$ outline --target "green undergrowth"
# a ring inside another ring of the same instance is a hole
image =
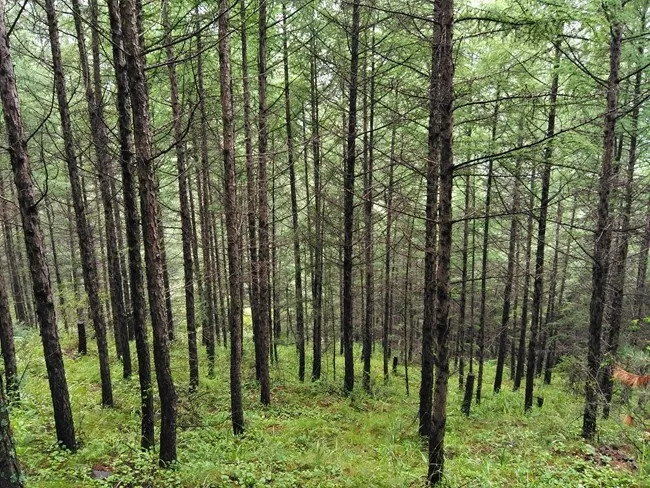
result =
[[[361,362],[356,362],[357,381],[353,395],[342,395],[343,359],[337,356],[335,380],[332,368],[332,349],[327,350],[321,382],[298,382],[295,349],[292,345],[279,345],[279,363],[272,365],[272,406],[261,407],[254,373],[252,344],[247,340],[244,358],[243,381],[246,433],[242,438],[233,438],[229,416],[229,354],[222,346],[217,350],[215,378],[207,378],[205,353],[201,357],[201,384],[197,394],[189,396],[186,345],[182,338],[173,343],[173,371],[179,397],[178,464],[172,469],[158,469],[155,452],[141,452],[138,448],[139,419],[137,375],[126,381],[121,376],[121,364],[112,357],[112,374],[116,407],[101,408],[97,357],[93,344],[85,357],[76,357],[74,338],[62,334],[66,371],[80,448],[74,455],[56,447],[45,367],[37,334],[24,333],[16,342],[22,371],[21,402],[12,408],[11,420],[27,485],[37,487],[105,486],[206,487],[220,486],[335,487],[396,487],[423,486],[426,472],[426,446],[417,435],[419,368],[409,367],[410,395],[406,396],[403,364],[386,385],[382,379],[380,349],[373,359],[373,394],[363,393],[360,380]],[[512,392],[509,380],[499,395],[492,394],[494,364],[486,364],[482,404],[473,406],[470,418],[463,417],[458,409],[462,398],[456,374],[450,380],[446,445],[446,485],[453,487],[628,487],[650,486],[650,450],[641,428],[622,425],[623,407],[615,407],[611,420],[600,422],[599,438],[592,445],[580,439],[582,399],[569,392],[562,377],[555,377],[554,384],[537,390],[545,398],[543,407],[523,415],[523,392]],[[93,469],[112,473],[104,481],[91,478]]]

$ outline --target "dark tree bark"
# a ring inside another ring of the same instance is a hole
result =
[[[118,123],[120,142],[120,161],[122,177],[122,185],[128,254],[130,290],[133,315],[132,320],[138,360],[138,373],[140,388],[141,414],[141,448],[146,449],[154,446],[154,412],[149,345],[147,336],[144,287],[142,271],[142,259],[140,249],[140,222],[137,209],[136,184],[134,177],[134,168],[135,164],[131,119],[127,68],[122,45],[122,28],[117,0],[108,0],[108,7],[111,31],[113,62],[116,76]]]
[[[567,239],[562,267],[560,285],[556,309],[561,315],[565,293],[566,280],[568,275],[568,267],[571,250],[571,245],[573,238],[570,234]],[[551,384],[552,370],[556,361],[556,348],[557,344],[556,340],[557,330],[557,325],[554,331],[554,336],[551,341],[547,354],[545,369],[544,380],[544,384]],[[578,200],[574,198],[569,226],[569,229],[574,229]]]
[[[481,400],[485,352],[486,303],[487,299],[487,271],[489,239],[491,202],[492,194],[492,188],[494,177],[494,165],[493,160],[488,160],[488,167],[486,191],[483,230],[481,272],[481,294],[479,314],[478,347],[479,347],[478,356],[478,371],[476,393],[476,403],[480,404]],[[494,106],[492,125],[491,142],[495,142],[499,110],[499,106],[496,102]],[[500,97],[498,87],[496,99]]]
[[[19,462],[17,458],[13,436],[10,424],[9,413],[9,409],[5,395],[1,375],[0,378],[0,487],[5,488],[22,488],[24,485]],[[4,2],[0,2],[0,8],[4,10]],[[3,307],[2,302],[2,298],[0,298],[0,307]],[[3,287],[0,293],[5,293]],[[0,314],[4,313],[4,310],[0,310]],[[0,283],[0,287],[5,286]]]
[[[549,368],[548,362],[551,361],[551,351],[556,339],[556,327],[555,323],[556,311],[556,297],[560,247],[560,235],[562,223],[563,208],[561,199],[557,204],[557,210],[555,228],[555,237],[553,261],[551,271],[549,289],[547,310],[544,322],[544,326],[546,330],[546,335],[539,350],[537,361],[537,376],[541,375],[543,368],[545,362],[547,371]]]
[[[370,96],[370,106],[368,115],[367,64],[367,57],[364,66],[364,100],[363,123],[363,156],[364,192],[363,196],[364,208],[364,244],[365,270],[365,311],[363,329],[363,387],[367,392],[371,392],[371,379],[370,375],[372,348],[372,334],[374,326],[374,249],[373,244],[374,238],[373,207],[374,135],[374,69],[375,63],[373,54],[371,50]],[[387,365],[384,370],[387,379]],[[373,33],[373,45],[374,43],[374,31]]]
[[[410,275],[412,251],[412,238],[415,220],[416,219],[412,218],[409,227],[406,259],[404,279],[403,332],[403,357],[405,373],[405,385],[406,395],[410,396],[409,373],[408,366],[410,361],[409,354],[413,337],[409,337],[409,329],[408,325],[411,321],[411,316],[413,307],[411,293],[411,279]]]
[[[342,324],[343,336],[342,340],[345,362],[344,388],[345,392],[352,392],[354,384],[353,329],[353,301],[352,278],[353,258],[354,190],[356,151],[357,121],[357,86],[359,55],[360,9],[360,0],[354,0],[352,8],[352,24],[350,34],[350,47],[351,53],[349,87],[349,105],[345,157],[343,202],[344,200],[344,225],[343,266],[342,270],[343,276],[342,299],[343,297]]]
[[[163,269],[163,280],[165,303],[165,314],[167,333],[170,341],[175,340],[175,326],[173,318],[173,313],[171,297],[171,288],[168,267],[168,261],[166,253],[166,249],[164,231],[164,227],[162,223],[162,208],[158,200],[158,212],[159,244]],[[158,185],[156,182],[156,189]]]
[[[509,234],[508,261],[505,281],[504,298],[502,313],[501,324],[498,337],[498,348],[496,372],[494,384],[494,392],[498,393],[501,388],[507,346],[508,324],[510,317],[510,311],[513,283],[516,261],[516,244],[518,231],[519,191],[519,177],[520,161],[518,161],[516,171],[511,210],[512,215]]]
[[[259,279],[256,214],[257,204],[256,177],[252,146],[251,109],[250,92],[248,76],[247,33],[246,24],[246,9],[245,2],[240,2],[241,36],[242,76],[243,111],[244,127],[244,141],[246,161],[247,214],[248,247],[250,274],[249,296],[250,300],[254,340],[256,351],[255,365],[256,369],[256,378],[260,378],[260,371],[259,354],[257,353],[260,309],[259,302]]]
[[[436,220],[438,216],[438,178],[440,150],[439,97],[439,62],[437,50],[440,46],[440,30],[436,28],[432,44],[431,65],[428,98],[429,109],[428,120],[428,137],[426,187],[426,214],[425,237],[424,276],[424,297],[422,329],[421,376],[421,382],[419,396],[419,434],[424,437],[429,437],[431,433],[431,416],[433,385],[434,351],[434,330],[436,315],[436,281],[437,277],[436,264],[436,253],[437,231]],[[439,5],[435,3],[434,16],[439,15]]]
[[[619,345],[623,314],[624,291],[626,280],[626,269],[628,250],[629,231],[633,201],[633,179],[637,156],[638,130],[642,76],[642,70],[635,75],[634,88],[634,106],[631,116],[630,141],[626,176],[623,194],[623,201],[619,221],[621,233],[617,241],[613,258],[614,265],[610,282],[611,294],[611,310],[609,320],[609,327],[605,343],[605,353],[606,367],[602,374],[601,387],[604,396],[603,417],[608,419],[613,390],[612,372]]]
[[[300,246],[300,234],[298,222],[298,207],[296,191],[296,184],[292,122],[289,76],[288,41],[286,7],[283,2],[283,58],[285,117],[287,151],[290,185],[292,219],[293,241],[295,297],[298,362],[298,376],[300,381],[304,381],[305,369],[305,336],[303,298],[301,253]]]
[[[200,146],[201,150],[200,167],[197,173],[197,183],[201,232],[201,242],[203,263],[204,294],[202,298],[203,302],[202,335],[209,359],[209,368],[212,364],[215,352],[216,324],[214,320],[214,311],[215,303],[213,299],[215,285],[214,280],[212,256],[212,240],[209,210],[210,202],[210,164],[208,152],[208,118],[205,99],[202,39],[199,31],[197,35],[197,75],[200,117]]]
[[[601,359],[601,337],[606,287],[609,268],[609,253],[611,245],[611,228],[609,202],[614,150],[616,121],[618,116],[618,106],[619,78],[623,32],[623,25],[618,17],[623,7],[618,1],[610,29],[611,36],[610,45],[609,75],[607,84],[606,109],[604,117],[603,150],[602,164],[599,177],[596,231],[594,237],[594,244],[592,278],[592,291],[590,303],[589,332],[587,366],[587,379],[585,387],[585,405],[583,417],[582,436],[587,439],[592,439],[596,431],[598,400],[598,381]]]
[[[536,366],[535,356],[537,351],[537,338],[542,304],[547,218],[549,202],[549,193],[551,173],[551,162],[553,147],[553,137],[555,133],[556,107],[558,88],[558,68],[560,56],[560,51],[556,48],[553,74],[549,99],[549,111],[546,137],[549,141],[546,146],[544,153],[544,166],[541,179],[541,193],[538,223],[537,243],[531,315],[531,326],[527,358],[525,393],[525,400],[524,407],[526,411],[532,409],[533,399],[533,394]]]
[[[636,319],[641,319],[645,316],[647,306],[646,285],[648,262],[648,256],[650,248],[650,198],[649,196],[646,206],[645,226],[639,252],[636,287],[634,315]]]
[[[528,315],[531,269],[532,244],[533,230],[533,216],[535,196],[535,168],[533,168],[530,183],[530,193],[528,205],[528,216],[526,232],[525,268],[524,273],[524,280],[522,301],[521,322],[518,345],[516,371],[512,390],[517,391],[520,387],[523,376],[526,347],[526,332],[528,321]]]
[[[258,150],[258,203],[259,245],[258,263],[259,267],[259,318],[258,341],[260,396],[261,404],[270,405],[269,348],[270,302],[270,255],[268,201],[267,162],[268,140],[267,126],[268,110],[266,97],[267,83],[267,0],[260,0],[259,5],[258,38]]]
[[[57,98],[66,158],[67,163],[80,247],[82,270],[86,292],[88,297],[98,350],[102,393],[102,406],[113,406],[113,400],[105,322],[99,295],[97,264],[92,236],[83,199],[77,154],[73,135],[62,61],[58,28],[58,23],[54,0],[46,0],[45,4],[53,65],[54,65],[54,81]]]
[[[442,481],[444,462],[444,446],[447,412],[447,398],[449,371],[448,347],[450,323],[449,319],[450,297],[450,269],[452,238],[453,143],[453,76],[454,72],[453,51],[453,0],[436,0],[434,11],[437,25],[434,31],[434,65],[431,70],[439,72],[439,91],[437,99],[440,124],[439,130],[440,144],[440,192],[439,203],[440,235],[438,245],[436,319],[436,351],[435,360],[436,374],[432,412],[432,423],[429,441],[429,462],[427,480],[433,486]]]
[[[153,332],[154,359],[161,409],[161,425],[159,458],[162,465],[168,465],[176,460],[176,407],[177,399],[170,366],[169,341],[166,321],[162,253],[159,236],[162,231],[159,225],[155,170],[152,154],[151,126],[148,91],[145,77],[143,47],[139,41],[136,6],[134,0],[122,0],[120,4],[122,25],[123,41],[129,84],[129,92],[133,114],[134,139],[136,151],[136,163],[139,176],[143,239],[150,313]]]
[[[25,296],[18,268],[14,246],[14,240],[12,226],[7,209],[7,203],[3,198],[0,202],[0,219],[2,222],[4,237],[5,250],[12,291],[14,309],[17,320],[28,325],[28,315]],[[0,193],[5,194],[4,187],[4,181],[0,175]]]
[[[63,287],[63,283],[60,266],[58,252],[57,254],[56,241],[54,235],[54,211],[51,207],[51,202],[45,207],[48,222],[50,242],[54,267],[56,284],[58,293],[59,309],[59,314],[63,316],[64,322],[64,329],[67,333],[69,330],[69,325],[65,307],[65,299]]]
[[[465,175],[464,206],[463,239],[461,255],[462,264],[461,279],[461,289],[459,301],[459,330],[460,336],[458,376],[459,384],[459,389],[462,389],[464,385],[465,355],[465,337],[467,305],[467,290],[468,268],[469,223],[470,197],[470,175]]]
[[[121,275],[117,243],[116,227],[114,219],[113,198],[110,187],[111,160],[108,152],[108,133],[103,114],[102,87],[100,68],[100,51],[99,34],[96,29],[92,29],[93,80],[90,72],[84,34],[84,25],[78,0],[73,0],[72,4],[75,12],[75,25],[82,73],[89,116],[91,123],[93,142],[99,175],[99,183],[104,212],[108,261],[108,273],[109,287],[113,317],[113,323],[118,354],[122,358],[123,366],[123,377],[128,378],[131,374],[131,360]],[[97,26],[98,19],[97,2],[91,0],[91,23]]]
[[[392,279],[391,275],[392,257],[392,228],[393,214],[392,210],[394,179],[395,156],[394,154],[395,148],[396,126],[393,124],[390,147],[389,179],[386,198],[385,202],[386,206],[386,226],[385,249],[384,296],[383,337],[382,335],[384,377],[384,381],[388,381],[388,364],[391,354],[392,310]]]
[[[57,439],[60,444],[70,450],[76,450],[75,433],[62,354],[59,342],[55,311],[43,235],[41,230],[26,140],[23,130],[23,124],[12,60],[8,46],[4,12],[4,2],[0,1],[0,98],[2,103],[9,153],[17,191],[26,249],[36,305],[36,309],[52,401]],[[6,409],[0,407],[0,413],[6,414]],[[3,459],[12,459],[7,456],[0,456]],[[1,426],[9,423],[0,422]]]
[[[9,298],[2,273],[0,273],[0,346],[2,350],[2,354],[4,367],[4,374],[6,378],[6,393],[9,398],[17,398],[18,392],[18,379],[14,340],[13,325],[9,305]],[[5,407],[2,403],[4,393],[0,387],[0,415]],[[0,470],[0,480],[1,476],[2,470]]]
[[[230,379],[231,411],[233,431],[236,436],[244,433],[244,421],[241,390],[241,311],[242,307],[240,289],[241,276],[240,253],[240,240],[237,204],[237,189],[235,172],[234,149],[234,125],[232,100],[230,88],[231,84],[229,34],[228,22],[229,0],[221,0],[220,4],[219,29],[219,50],[220,88],[223,128],[224,190],[224,201],[227,231],[229,274],[230,307],[229,314],[230,342]]]
[[[313,36],[312,38],[310,64],[310,93],[311,115],[311,136],[314,176],[315,224],[314,255],[314,268],[312,293],[313,301],[313,348],[312,381],[320,379],[321,373],[321,341],[323,322],[323,228],[321,174],[319,103],[316,62]]]
[[[173,139],[176,156],[181,224],[186,316],[186,324],[188,340],[188,353],[190,380],[189,390],[191,394],[198,389],[199,381],[199,374],[195,316],[194,293],[194,276],[192,250],[192,231],[187,184],[187,173],[185,160],[186,152],[185,142],[183,138],[182,116],[178,90],[178,79],[176,69],[176,59],[172,39],[172,35],[169,17],[169,0],[162,0],[162,14],[163,28],[165,33],[164,38],[169,82],[174,134]],[[214,370],[214,352],[209,359],[209,371]]]

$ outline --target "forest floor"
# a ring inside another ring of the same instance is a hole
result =
[[[254,378],[252,342],[246,342],[243,380],[246,435],[236,440],[232,435],[229,413],[228,350],[218,348],[215,378],[206,378],[206,355],[201,356],[201,383],[199,393],[189,398],[186,348],[183,339],[173,345],[173,371],[179,397],[178,464],[175,469],[161,470],[156,467],[155,454],[139,451],[138,381],[136,373],[129,381],[121,378],[121,364],[113,357],[112,372],[116,408],[101,408],[96,349],[91,345],[88,356],[76,357],[74,337],[62,333],[68,382],[80,448],[74,455],[56,448],[49,392],[38,334],[24,331],[17,338],[20,373],[24,372],[21,388],[22,401],[11,410],[11,421],[28,487],[118,486],[193,487],[223,486],[332,487],[398,487],[423,486],[427,459],[426,446],[417,435],[419,368],[409,367],[410,395],[405,394],[404,365],[383,384],[379,348],[373,360],[373,395],[364,394],[359,379],[351,397],[341,393],[343,359],[337,355],[335,380],[329,348],[321,382],[298,382],[295,349],[289,345],[279,347],[279,363],[272,365],[272,406],[262,407],[258,400],[259,391]],[[523,391],[511,392],[511,382],[506,380],[501,394],[492,394],[494,364],[486,363],[483,400],[466,419],[458,410],[462,398],[456,374],[451,377],[446,440],[446,480],[449,487],[650,487],[650,445],[641,428],[625,426],[621,420],[625,407],[615,407],[611,420],[600,422],[597,443],[586,443],[579,437],[583,402],[579,392],[570,392],[563,374],[556,375],[552,386],[543,387],[544,404],[523,415]],[[110,477],[103,480],[93,479],[93,472]],[[361,361],[355,366],[360,379]]]

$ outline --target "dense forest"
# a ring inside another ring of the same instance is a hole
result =
[[[650,487],[650,292],[648,266],[650,237],[650,1],[646,0],[363,0],[38,0],[0,0],[0,93],[3,115],[0,155],[0,487],[47,486],[454,486]]]

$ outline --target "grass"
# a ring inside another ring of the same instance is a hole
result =
[[[229,416],[228,350],[218,348],[215,378],[207,378],[205,353],[201,356],[201,385],[198,393],[189,397],[186,347],[182,338],[172,345],[173,371],[179,396],[178,465],[168,471],[157,468],[155,453],[139,451],[138,376],[123,381],[119,361],[111,360],[116,408],[101,408],[97,358],[93,343],[86,357],[76,357],[74,338],[62,335],[67,377],[80,449],[72,455],[56,447],[47,380],[38,335],[26,331],[16,339],[21,369],[24,373],[21,404],[14,406],[10,415],[19,454],[28,487],[110,486],[203,487],[213,486],[342,487],[386,486],[391,487],[422,486],[426,472],[426,446],[417,435],[419,369],[410,367],[411,395],[405,396],[403,367],[384,385],[378,349],[373,365],[373,395],[363,394],[360,380],[361,362],[356,362],[357,380],[354,393],[348,397],[341,394],[343,359],[337,356],[337,375],[334,381],[330,349],[321,382],[298,382],[295,349],[289,345],[279,347],[280,363],[272,365],[272,406],[262,407],[258,400],[259,391],[254,378],[252,343],[246,342],[243,375],[246,434],[241,438],[233,438]],[[461,399],[456,376],[451,376],[446,441],[446,483],[453,487],[650,487],[650,451],[641,429],[621,424],[622,410],[615,409],[611,420],[600,422],[599,439],[593,445],[580,440],[582,398],[569,392],[561,376],[540,391],[546,400],[542,409],[535,407],[529,415],[523,414],[523,392],[512,392],[508,380],[498,396],[491,393],[494,364],[486,363],[483,402],[473,406],[469,420],[458,411]],[[629,469],[601,449],[603,445],[623,449],[635,458],[635,469]],[[111,471],[112,475],[102,482],[91,477],[92,469]]]

